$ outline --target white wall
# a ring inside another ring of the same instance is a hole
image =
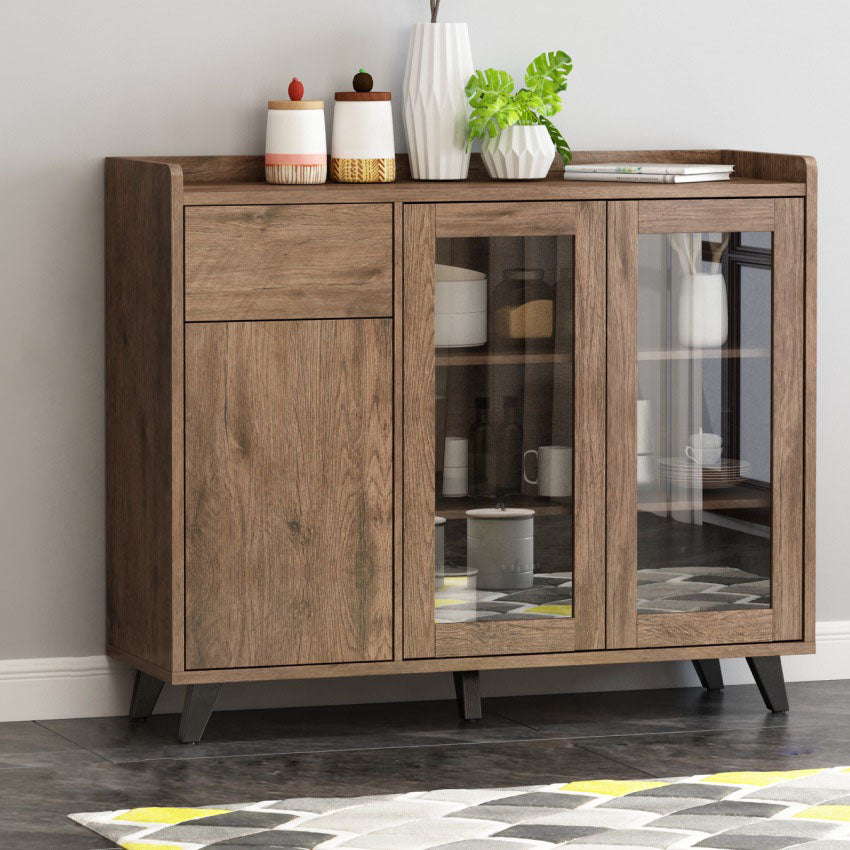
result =
[[[426,17],[426,0],[316,0],[296,3],[272,0],[0,0],[0,161],[3,175],[0,193],[0,422],[0,659],[96,656],[103,648],[103,374],[102,159],[105,155],[242,153],[262,151],[265,99],[283,96],[293,74],[303,79],[308,96],[330,98],[361,65],[370,68],[378,87],[393,89],[398,106],[409,24]],[[848,4],[813,0],[803,6],[791,0],[719,0],[709,5],[678,0],[523,0],[443,0],[442,20],[468,20],[476,66],[505,67],[518,75],[532,56],[544,49],[566,48],[576,63],[560,125],[574,149],[666,147],[750,148],[814,154],[820,162],[819,421],[819,620],[850,620],[850,576],[846,538],[850,457],[845,434],[850,415],[847,374],[850,292],[845,275],[850,191],[847,45],[850,41]]]

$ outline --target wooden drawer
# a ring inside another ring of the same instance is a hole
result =
[[[392,316],[392,206],[388,204],[315,204],[307,205],[272,205],[187,207],[185,213],[185,316],[187,321],[379,317]]]

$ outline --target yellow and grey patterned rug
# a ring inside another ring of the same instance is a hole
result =
[[[551,847],[640,849],[713,848],[720,850],[777,850],[817,846],[818,850],[850,850],[850,767],[777,772],[733,772],[666,780],[597,780],[500,789],[448,790],[353,798],[300,798],[235,805],[229,804],[190,808],[147,808],[70,815],[76,821],[127,850],[199,850],[213,846],[231,850],[341,848],[352,850],[423,850],[434,847],[455,850],[532,850]]]

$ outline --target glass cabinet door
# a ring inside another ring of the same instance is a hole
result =
[[[802,513],[802,252],[799,201],[647,202],[615,205],[608,237],[630,246],[610,291],[615,302],[608,340],[626,371],[609,373],[615,412],[622,404],[623,420],[609,420],[609,444],[616,446],[612,464],[628,463],[627,493],[611,501],[624,523],[613,523],[614,587],[625,593],[610,621],[617,645],[650,646],[726,643],[802,638]],[[620,485],[614,468],[612,486]]]
[[[604,645],[601,589],[604,581],[601,515],[604,473],[602,432],[589,433],[592,422],[599,427],[603,408],[602,357],[604,295],[603,204],[542,203],[538,204],[452,204],[405,210],[406,236],[414,217],[433,216],[433,234],[419,235],[421,256],[405,241],[406,263],[416,263],[421,276],[405,273],[405,385],[412,383],[411,367],[429,393],[428,435],[423,426],[410,433],[415,401],[404,394],[405,440],[429,440],[427,484],[424,459],[416,471],[430,501],[411,504],[405,489],[405,585],[417,583],[415,621],[422,635],[420,650],[414,649],[414,633],[405,635],[406,652],[442,656],[565,651]],[[422,285],[427,271],[430,351],[409,351],[410,330],[424,323],[425,316],[408,308],[408,292]],[[411,520],[421,535],[416,552],[406,544]],[[593,457],[592,441],[599,442],[600,453]]]

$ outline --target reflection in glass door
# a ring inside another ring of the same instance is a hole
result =
[[[638,241],[637,402],[637,607],[640,614],[764,609],[771,607],[771,578],[772,256],[771,232],[641,234]]]
[[[574,240],[572,236],[438,238],[436,243],[435,356],[434,392],[435,396],[435,621],[439,623],[570,618],[573,612],[573,384]]]

